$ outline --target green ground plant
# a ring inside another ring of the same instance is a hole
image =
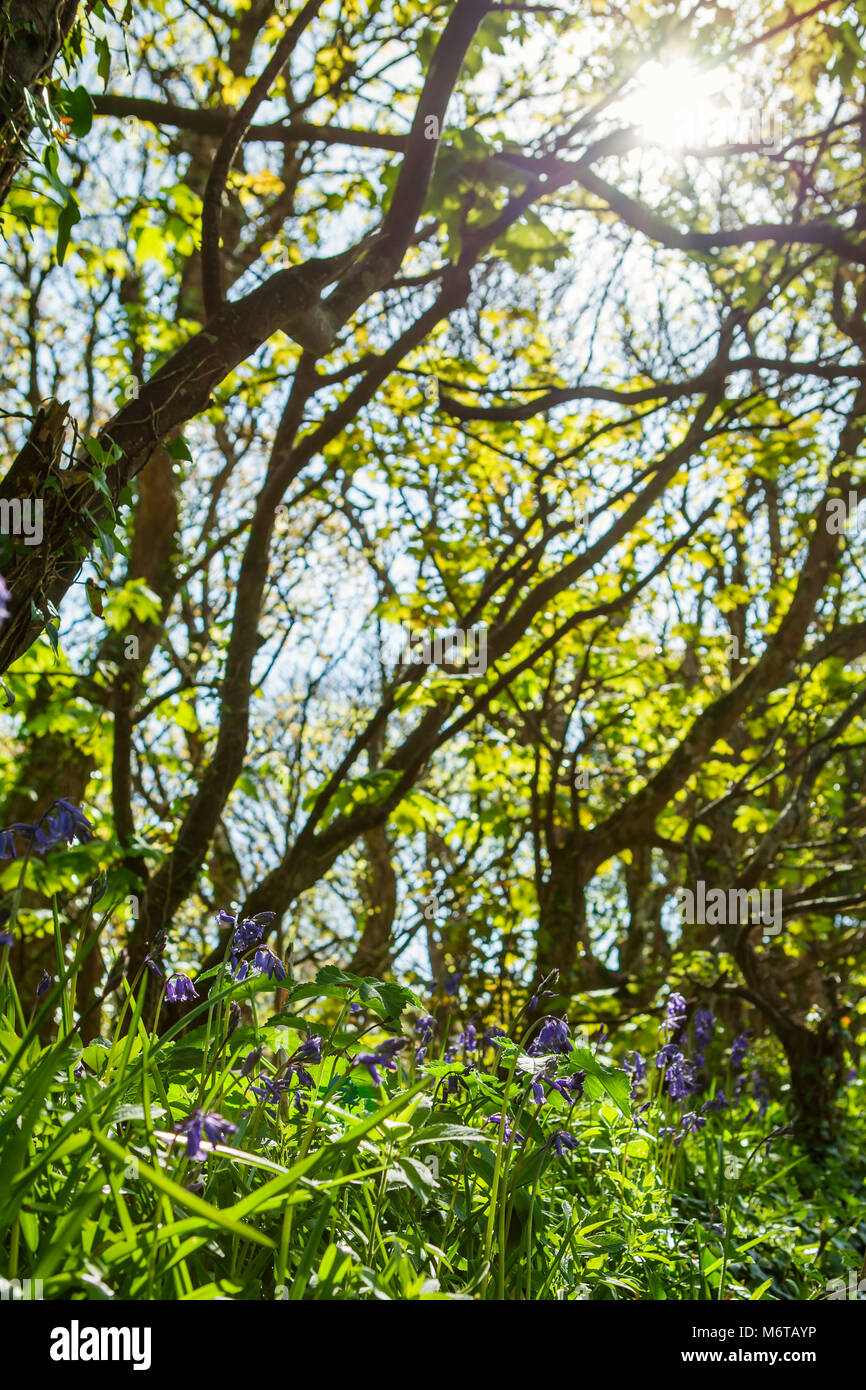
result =
[[[662,1016],[639,1019],[641,1050],[618,1051],[601,1031],[592,1040],[544,1011],[544,994],[529,1001],[509,1033],[487,1021],[450,1028],[460,1009],[458,979],[446,980],[428,1007],[407,987],[324,967],[313,980],[292,979],[266,941],[271,914],[237,920],[222,964],[192,979],[169,970],[167,939],[156,939],[137,979],[117,978],[112,1031],[84,1046],[75,1012],[75,982],[93,934],[83,930],[71,960],[58,944],[56,978],[46,978],[36,1001],[20,999],[7,963],[16,943],[14,906],[3,928],[0,1102],[0,1233],[4,1277],[49,1299],[233,1299],[781,1300],[818,1298],[862,1258],[866,1226],[851,1178],[857,1148],[859,1080],[849,1078],[839,1139],[819,1170],[795,1148],[769,1057],[757,1066],[749,1032],[726,1040],[710,1010],[668,991]],[[157,1015],[146,1023],[148,984],[159,983]],[[276,986],[279,1011],[266,1010]],[[178,1017],[166,1027],[167,1003]],[[43,1041],[52,1018],[57,1036]]]

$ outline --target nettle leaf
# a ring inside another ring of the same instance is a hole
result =
[[[395,1019],[408,1008],[423,1008],[422,1002],[416,994],[405,986],[390,982],[380,982],[372,980],[365,980],[359,990],[359,1000],[385,1019]]]
[[[619,1068],[610,1067],[600,1063],[588,1048],[573,1048],[570,1056],[577,1068],[584,1070],[588,1077],[594,1078],[611,1098],[622,1114],[627,1118],[631,1118],[630,1093],[630,1081],[626,1072]]]
[[[422,1002],[414,992],[406,986],[391,982],[383,982],[371,977],[362,978],[328,965],[319,970],[315,980],[308,988],[314,993],[350,991],[356,993],[360,1002],[384,1019],[395,1019],[408,1008],[423,1008]]]

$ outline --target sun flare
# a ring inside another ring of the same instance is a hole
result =
[[[635,89],[622,105],[621,112],[627,123],[638,126],[649,141],[670,148],[713,143],[725,138],[725,131],[732,108],[725,92],[730,85],[728,73],[721,69],[705,69],[686,59],[677,59],[666,63],[654,62],[646,65],[639,75]]]

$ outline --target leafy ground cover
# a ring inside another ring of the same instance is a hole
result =
[[[19,998],[7,963],[16,946],[14,916],[4,925],[0,1156],[3,1265],[8,1279],[42,1281],[43,1297],[69,1299],[426,1299],[753,1300],[818,1298],[861,1262],[866,1230],[856,1172],[859,1080],[849,1078],[839,1139],[819,1168],[795,1148],[772,1058],[757,1055],[749,1032],[727,1038],[711,1011],[671,990],[657,1017],[637,1020],[627,1041],[583,1034],[532,998],[508,1034],[491,1019],[452,1027],[460,1007],[458,979],[448,980],[427,1004],[405,986],[325,968],[311,981],[292,980],[266,940],[271,913],[235,923],[225,961],[195,980],[171,971],[165,937],[156,940],[138,980],[119,979],[113,1033],[83,1046],[74,1012],[75,980],[85,955],[87,936],[33,1001]],[[45,1044],[39,1032],[55,1015],[58,1037]],[[181,1006],[179,1019],[165,1028],[165,1001]],[[156,1017],[145,1020],[154,982],[159,985]],[[279,1013],[262,1007],[278,987]]]

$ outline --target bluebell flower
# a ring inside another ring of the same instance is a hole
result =
[[[186,1136],[187,1140],[186,1158],[192,1161],[203,1161],[207,1156],[207,1152],[201,1148],[203,1134],[211,1144],[216,1145],[223,1142],[226,1136],[237,1132],[237,1126],[214,1111],[206,1113],[197,1108],[185,1119],[174,1124],[175,1132]]]
[[[236,976],[239,959],[246,951],[262,942],[266,931],[276,915],[274,911],[266,911],[255,915],[255,917],[238,922],[237,916],[221,909],[217,916],[220,925],[228,925],[234,928],[230,944],[230,970]]]
[[[670,1098],[675,1101],[680,1101],[688,1097],[692,1092],[682,1065],[678,1062],[672,1062],[665,1074],[665,1084]]]
[[[11,948],[15,946],[15,940],[12,934],[4,931],[0,931],[0,947]]]
[[[287,1078],[293,1075],[296,1077],[299,1087],[306,1090],[311,1091],[315,1089],[316,1083],[311,1075],[301,1063],[293,1063],[287,1069],[286,1074]]]
[[[247,919],[236,925],[230,944],[230,966],[232,973],[236,973],[237,964],[241,956],[249,949],[260,944],[265,934],[265,924],[258,922],[253,919]],[[228,921],[236,921],[230,916]]]
[[[324,1041],[321,1036],[312,1034],[311,1030],[308,1026],[306,1039],[302,1042],[293,1054],[292,1060],[301,1063],[317,1064],[322,1061]]]
[[[89,898],[89,908],[92,909],[105,895],[107,891],[108,883],[106,874],[99,874],[94,880],[91,886]]]
[[[266,1102],[268,1106],[276,1105],[280,1098],[291,1093],[295,1103],[296,1110],[306,1114],[305,1102],[298,1092],[315,1090],[316,1084],[313,1078],[300,1061],[293,1061],[286,1066],[283,1076],[273,1078],[260,1076],[258,1085],[250,1086],[251,1091]],[[297,1080],[297,1089],[292,1091],[293,1080]],[[308,1056],[307,1061],[320,1060],[312,1056]]]
[[[263,1047],[259,1046],[248,1053],[242,1064],[240,1073],[241,1077],[246,1078],[252,1074],[262,1057]]]
[[[700,1089],[695,1064],[685,1058],[680,1048],[675,1043],[668,1043],[661,1048],[656,1058],[656,1068],[665,1070],[665,1083],[669,1096],[676,1101],[680,1101]]]
[[[15,822],[4,831],[0,832],[0,859],[16,858],[13,834],[18,835],[31,843],[35,853],[41,855],[58,843],[70,843],[75,839],[82,843],[87,843],[93,839],[93,828],[78,806],[63,798],[57,798],[36,824]]]
[[[685,1021],[687,1007],[685,998],[680,994],[672,992],[667,1001],[666,1011],[662,1026],[667,1031],[677,1032]]]
[[[545,1093],[540,1076],[536,1075],[532,1080],[530,1084],[530,1094],[534,1103],[540,1105],[544,1103],[545,1099]]]
[[[793,1125],[787,1124],[776,1128],[765,1138],[765,1157],[770,1157],[772,1141],[777,1138],[793,1133]]]
[[[459,1035],[458,1042],[458,1046],[462,1046],[465,1052],[473,1052],[476,1050],[477,1038],[477,1030],[473,1024],[469,1023],[463,1032]]]
[[[700,1088],[694,1063],[681,1056],[672,1060],[665,1073],[665,1084],[669,1095],[672,1100],[679,1102],[696,1093]]]
[[[636,1098],[637,1093],[641,1084],[645,1079],[647,1074],[646,1064],[641,1054],[634,1050],[631,1054],[627,1055],[624,1061],[624,1068],[629,1074],[631,1078],[630,1095],[632,1099]]]
[[[50,987],[52,982],[51,977],[47,971],[43,969],[36,989],[35,996],[38,999],[44,995]]]
[[[257,949],[254,959],[254,967],[261,973],[271,979],[282,983],[288,976],[282,961],[268,945],[262,945]]]
[[[352,1061],[353,1066],[362,1065],[368,1070],[374,1085],[381,1085],[383,1079],[380,1073],[379,1068],[397,1072],[397,1055],[406,1045],[406,1040],[402,1038],[389,1038],[377,1046],[374,1052],[357,1054]]]
[[[554,1151],[561,1158],[566,1150],[575,1150],[578,1146],[578,1141],[573,1134],[565,1130],[560,1130],[553,1133],[549,1139],[548,1144]]]
[[[694,1024],[696,1045],[701,1051],[709,1045],[713,1037],[717,1021],[716,1016],[708,1008],[698,1007],[695,1011],[693,1020]]]
[[[265,911],[257,914],[252,918],[243,920],[239,925],[238,916],[221,908],[217,914],[217,922],[223,926],[230,925],[241,931],[257,927],[262,931],[269,926],[276,916],[276,911]],[[260,937],[253,935],[248,944],[254,944]]]
[[[739,1070],[748,1051],[750,1041],[754,1036],[754,1030],[748,1029],[735,1037],[732,1043],[730,1051],[730,1063],[732,1070]]]
[[[458,1095],[461,1087],[469,1093],[469,1087],[463,1076],[455,1072],[449,1074],[442,1078],[439,1084],[446,1095]]]
[[[711,1099],[703,1103],[701,1107],[701,1113],[704,1114],[718,1113],[728,1107],[727,1094],[723,1091],[718,1093]]]
[[[186,974],[179,973],[172,976],[166,985],[165,994],[166,1000],[171,1003],[178,1003],[195,1000],[199,997],[190,978]]]
[[[482,1052],[486,1053],[489,1049],[497,1052],[501,1050],[501,1045],[497,1040],[507,1036],[506,1031],[502,1028],[496,1025],[492,1025],[487,1028],[482,1036]]]
[[[6,620],[10,615],[11,610],[9,606],[11,599],[11,595],[5,580],[0,575],[0,623]]]
[[[652,1104],[651,1100],[647,1100],[633,1112],[634,1127],[648,1129],[647,1121],[643,1117]]]
[[[503,1125],[503,1117],[501,1112],[496,1112],[485,1118],[484,1124],[494,1124],[498,1126],[502,1126],[503,1139],[505,1143],[510,1143],[514,1138],[522,1142],[524,1137],[520,1132],[514,1129],[510,1121],[506,1118]]]
[[[264,1101],[266,1106],[276,1106],[282,1095],[290,1090],[291,1078],[286,1076],[275,1079],[265,1076],[260,1076],[258,1085],[251,1085],[250,1091]]]
[[[78,806],[63,798],[59,798],[52,804],[59,809],[48,820],[48,834],[52,843],[64,842],[71,843],[74,839],[82,843],[88,843],[94,838],[92,826]]]
[[[449,997],[456,997],[459,991],[460,983],[463,977],[462,972],[455,972],[448,976],[445,981],[443,987],[445,994]]]
[[[683,1136],[688,1133],[695,1134],[706,1125],[706,1120],[703,1116],[693,1112],[688,1112],[683,1114],[681,1122]]]
[[[16,822],[7,831],[7,835],[16,834],[21,838],[32,843],[34,852],[41,855],[52,846],[45,828],[37,823],[24,823]]]
[[[571,1044],[568,1025],[562,1020],[554,1017],[548,1017],[529,1047],[528,1052],[532,1055],[541,1055],[551,1053],[567,1053],[571,1051]]]
[[[579,1070],[574,1073],[563,1078],[554,1079],[549,1082],[550,1088],[556,1091],[567,1101],[570,1106],[583,1097],[586,1074],[585,1070]]]
[[[163,971],[158,963],[158,959],[164,951],[167,941],[167,933],[165,929],[160,929],[149,944],[144,960],[144,965],[159,978],[163,978]]]
[[[667,1067],[672,1062],[681,1060],[683,1056],[681,1049],[674,1043],[667,1043],[660,1048],[655,1060],[656,1069],[662,1069]]]
[[[436,1025],[435,1018],[431,1015],[426,1015],[418,1019],[414,1025],[414,1030],[419,1040],[415,1050],[415,1060],[418,1065],[422,1064],[426,1058],[430,1043],[434,1034]]]
[[[758,1112],[759,1118],[763,1119],[769,1105],[770,1093],[770,1088],[759,1068],[755,1068],[749,1076],[752,1083],[752,1095],[758,1106]]]

